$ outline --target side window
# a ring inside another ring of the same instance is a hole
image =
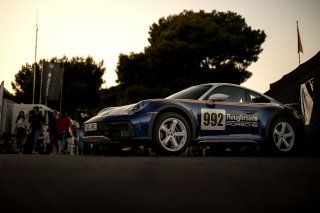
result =
[[[247,93],[248,101],[248,102],[259,103],[268,103],[271,101],[266,98],[258,94],[248,91]]]
[[[205,97],[205,100],[208,100],[211,95],[219,93],[223,94],[228,95],[228,97],[227,101],[230,102],[246,102],[245,90],[240,88],[228,86],[221,86],[215,89],[209,94]]]

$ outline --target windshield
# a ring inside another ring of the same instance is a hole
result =
[[[198,100],[206,91],[212,87],[212,85],[198,85],[186,89],[171,95],[172,96],[169,96],[165,99],[189,99]]]

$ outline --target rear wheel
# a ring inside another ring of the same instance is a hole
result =
[[[161,115],[157,120],[155,124],[153,135],[153,139],[159,150],[162,154],[169,155],[178,155],[182,153],[186,150],[189,145],[191,136],[190,126],[183,116],[179,114],[171,112],[168,112]]]
[[[293,123],[289,120],[285,118],[277,118],[273,123],[271,127],[270,138],[271,145],[273,150],[279,153],[291,153],[297,150],[297,146],[298,146],[296,131],[294,126]]]

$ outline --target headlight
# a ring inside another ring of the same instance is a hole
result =
[[[141,110],[147,106],[150,102],[149,100],[143,100],[145,101],[141,101],[139,102],[131,108],[129,109],[128,114],[133,114]]]

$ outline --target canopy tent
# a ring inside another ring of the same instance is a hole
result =
[[[289,73],[285,75],[279,80],[271,84],[270,85],[270,89],[267,93],[269,96],[285,104],[294,103],[298,103],[301,111],[304,117],[304,120],[306,132],[306,138],[315,142],[316,134],[320,132],[320,52],[319,52],[306,62],[297,67],[296,69]]]

